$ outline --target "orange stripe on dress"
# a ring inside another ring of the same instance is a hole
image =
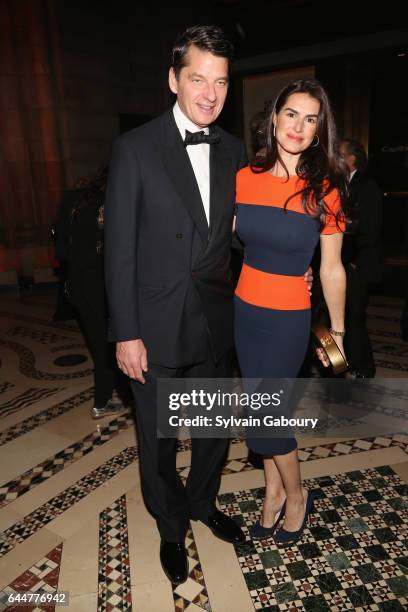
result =
[[[244,262],[235,293],[242,301],[257,306],[277,310],[302,310],[310,308],[310,298],[306,283],[303,276],[291,276],[267,273],[248,266]]]
[[[236,202],[240,204],[247,204],[269,206],[279,208],[283,208],[286,200],[296,192],[305,186],[305,182],[297,177],[290,177],[288,181],[282,178],[273,176],[268,172],[257,174],[251,172],[250,176],[242,171],[237,176]],[[299,194],[288,201],[287,209],[305,214],[301,202],[301,195]]]

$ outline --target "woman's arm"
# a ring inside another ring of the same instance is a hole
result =
[[[346,277],[344,268],[341,259],[341,252],[343,235],[341,232],[332,234],[321,234],[320,242],[321,250],[321,255],[320,276],[323,293],[328,308],[332,329],[341,332],[345,331],[344,322],[346,287]],[[335,335],[335,340],[344,355],[343,342],[343,337]]]

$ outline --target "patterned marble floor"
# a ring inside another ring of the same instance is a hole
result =
[[[159,539],[153,520],[144,508],[139,486],[137,439],[129,412],[95,422],[88,416],[92,401],[92,363],[75,321],[54,322],[52,318],[56,295],[53,289],[36,288],[23,295],[0,293],[0,590],[12,595],[22,591],[69,592],[69,609],[75,612],[134,610],[142,612],[219,612],[352,610],[395,611],[408,609],[408,435],[349,440],[306,438],[299,439],[299,455],[304,484],[315,493],[315,507],[301,543],[285,549],[277,548],[271,540],[252,541],[248,534],[245,544],[235,547],[216,540],[204,525],[192,522],[186,541],[189,563],[189,581],[173,590],[161,570],[158,557]],[[249,462],[243,441],[234,440],[224,469],[218,501],[223,511],[231,515],[246,532],[259,516],[263,492],[263,473]],[[398,323],[402,304],[398,298],[375,297],[370,301],[369,322],[379,377],[408,377],[408,345],[400,339]],[[187,477],[191,446],[186,440],[179,446],[178,467],[182,480]],[[53,604],[19,605],[0,605],[0,610],[55,610]],[[72,355],[84,358],[76,365],[62,365],[58,358]]]

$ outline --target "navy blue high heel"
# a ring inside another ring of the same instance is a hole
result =
[[[301,527],[296,531],[286,531],[283,527],[278,530],[274,535],[274,540],[276,544],[286,546],[292,545],[298,541],[301,537],[307,522],[308,517],[312,510],[314,501],[312,492],[308,491],[308,495],[306,503],[305,513],[303,521]]]
[[[249,533],[252,539],[263,539],[272,536],[278,524],[284,515],[286,504],[286,500],[281,509],[278,517],[274,524],[270,527],[263,527],[258,520],[249,530]]]

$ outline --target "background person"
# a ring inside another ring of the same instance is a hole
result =
[[[112,398],[114,389],[118,382],[119,371],[114,358],[113,348],[107,338],[107,315],[104,276],[103,249],[104,243],[104,206],[107,172],[107,166],[82,188],[71,192],[62,204],[57,222],[56,233],[56,242],[57,256],[65,265],[67,294],[70,302],[77,310],[82,331],[94,363],[94,405],[91,409],[91,416],[96,419],[116,414],[123,410],[122,403]]]
[[[349,173],[349,211],[352,222],[351,233],[345,234],[344,239],[342,256],[347,275],[346,320],[345,348],[350,365],[350,369],[355,376],[364,378],[375,376],[375,366],[372,348],[367,328],[367,310],[370,285],[381,281],[383,277],[384,262],[381,236],[382,230],[382,193],[376,182],[366,174],[367,158],[363,145],[356,140],[345,139],[340,142],[339,151],[347,165]]]

